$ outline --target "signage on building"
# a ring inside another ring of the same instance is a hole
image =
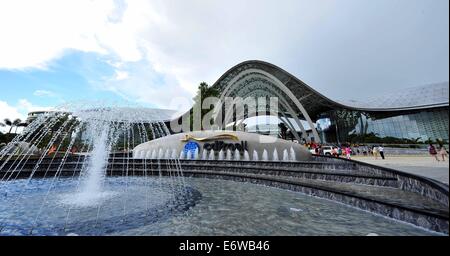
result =
[[[224,133],[226,134],[221,134],[213,136],[207,137],[198,138],[191,135],[185,135],[185,137],[181,140],[187,143],[184,148],[185,153],[187,156],[190,152],[194,152],[195,150],[199,150],[199,144],[194,141],[203,142],[203,149],[208,151],[213,150],[217,152],[221,150],[226,151],[228,150],[233,151],[237,150],[242,153],[246,150],[248,151],[248,145],[247,141],[240,141],[239,143],[239,139],[235,134]],[[222,140],[232,140],[238,142],[225,142]]]

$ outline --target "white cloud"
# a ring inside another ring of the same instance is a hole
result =
[[[121,81],[119,80],[124,80],[128,78],[129,78],[129,76],[128,72],[116,70],[115,79]]]
[[[30,112],[39,111],[49,111],[55,109],[52,107],[45,107],[32,104],[31,102],[26,99],[20,99],[17,104],[16,107],[20,112],[26,115],[27,114]]]
[[[243,5],[242,1],[218,1],[214,2],[196,1],[171,1],[169,3],[152,6],[168,21],[157,24],[151,23],[141,37],[142,45],[148,59],[156,71],[172,76],[189,92],[194,93],[199,83],[205,81],[212,84],[229,68],[240,62],[251,59],[271,60],[276,63],[288,56],[293,57],[289,54],[295,46],[297,50],[302,48],[302,38],[307,36],[310,31],[310,26],[320,21],[330,10],[334,6],[334,2],[296,1],[287,1],[282,4],[291,8],[280,7],[280,2],[246,1]]]
[[[17,1],[2,1],[0,5],[0,31],[2,31],[2,39],[0,42],[0,68],[14,69],[35,68],[45,68],[48,62],[62,55],[65,50],[72,49],[84,51],[90,51],[102,53],[107,52],[99,46],[95,38],[96,31],[101,26],[106,15],[112,7],[112,1],[65,1],[51,0],[33,1],[19,0]]]
[[[71,49],[102,54],[116,70],[115,79],[125,82],[106,85],[110,90],[124,93],[129,96],[134,97],[136,93],[129,88],[130,74],[121,69],[129,63],[141,61],[143,69],[159,73],[172,83],[169,90],[181,91],[190,99],[201,81],[214,82],[225,69],[238,62],[250,58],[259,58],[270,57],[267,42],[271,41],[270,46],[276,46],[285,39],[279,29],[280,24],[267,26],[266,17],[280,21],[285,25],[296,20],[288,20],[299,16],[292,10],[273,12],[277,8],[276,3],[261,5],[259,1],[252,2],[258,6],[259,15],[248,14],[229,6],[241,5],[240,1],[215,2],[193,1],[161,1],[129,0],[118,1],[108,0],[102,1],[80,0],[65,1],[55,0],[27,1],[22,0],[0,2],[0,30],[3,36],[0,42],[0,68],[12,69],[47,68],[49,63]],[[141,82],[135,86],[157,94],[155,86],[140,79],[133,79],[134,82]],[[252,26],[242,27],[243,17],[252,19]],[[304,23],[308,23],[308,12],[301,15]],[[149,96],[138,98],[153,103]],[[247,37],[247,30],[251,30],[255,36]],[[299,28],[296,32],[297,37],[303,33]],[[267,40],[269,34],[271,39]]]
[[[144,104],[150,104],[154,107],[167,108],[173,109],[176,99],[183,98],[191,102],[191,97],[187,91],[178,85],[178,82],[174,80],[172,76],[162,76],[153,70],[151,65],[147,62],[144,61],[133,65],[129,65],[126,71],[122,71],[116,70],[115,75],[111,78],[107,78],[97,83],[96,86],[99,89],[111,91],[130,101],[135,101]]]
[[[4,123],[3,122],[4,119],[7,118],[13,121],[18,118],[25,120],[26,116],[26,115],[23,114],[19,112],[19,111],[16,107],[10,106],[7,102],[3,101],[0,101],[0,122]],[[5,132],[6,132],[10,129],[7,127],[0,127],[0,131]]]
[[[119,24],[115,23],[110,27],[115,29],[115,33],[109,33],[109,28],[101,34],[105,39],[100,41],[116,41],[115,45],[110,47],[119,57],[119,61],[109,63],[116,67],[115,81],[106,81],[101,87],[141,102],[151,103],[160,107],[168,107],[173,105],[173,98],[184,98],[190,102],[200,82],[205,81],[211,84],[227,69],[239,62],[249,59],[264,59],[273,58],[281,49],[276,48],[283,45],[288,35],[298,39],[305,32],[303,28],[297,28],[295,35],[286,30],[280,31],[280,27],[292,27],[292,23],[300,18],[294,9],[280,12],[274,12],[277,8],[277,3],[261,5],[259,1],[252,2],[258,6],[258,15],[249,15],[228,6],[241,5],[241,1],[216,3],[200,1],[153,1],[127,1],[127,7]],[[127,70],[127,76],[124,72],[124,67],[130,66],[126,59],[120,56],[128,55],[126,50],[120,48],[124,39],[132,41],[140,53],[139,65]],[[327,7],[319,15],[303,14],[301,19],[304,26],[314,22],[327,12]],[[319,12],[320,6],[327,6],[327,4],[314,5],[303,2],[299,5]],[[242,27],[242,21],[243,17],[252,19],[251,26]],[[163,77],[164,81],[157,81],[153,77],[155,73]],[[271,24],[266,19],[270,16],[272,20],[277,20],[278,24]],[[255,36],[247,37],[250,30]]]
[[[26,99],[20,99],[17,103],[16,105],[10,105],[6,102],[0,100],[0,122],[2,122],[3,124],[5,118],[7,118],[13,121],[16,119],[20,119],[24,122],[27,118],[27,114],[30,112],[37,111],[49,111],[54,109],[51,107],[44,107],[35,105]],[[7,127],[0,127],[0,131],[5,132],[6,132],[10,129]]]
[[[7,102],[3,101],[0,101],[0,120],[3,121],[3,119],[7,118],[12,119],[19,118],[23,118],[24,116],[23,114],[19,113],[19,112],[16,107],[10,106]]]
[[[104,0],[100,1],[84,0],[43,0],[39,1],[25,0],[17,0],[13,1],[1,1],[0,6],[0,29],[2,36],[0,43],[0,68],[9,69],[46,68],[49,62],[59,57],[67,50],[76,50],[88,52],[94,52],[105,55],[114,54],[122,61],[139,61],[142,57],[142,53],[138,48],[139,40],[138,34],[153,20],[157,19],[157,14],[152,12],[148,1],[134,0],[130,9],[125,1]]]
[[[0,1],[0,69],[47,68],[51,61],[61,56],[68,50],[76,50],[101,54],[116,72],[97,87],[115,92],[124,97],[157,105],[166,106],[171,93],[191,98],[201,80],[212,84],[227,69],[242,61],[250,59],[262,59],[281,66],[322,92],[324,88],[339,95],[347,95],[347,91],[366,93],[379,91],[382,83],[386,88],[401,84],[409,86],[434,79],[438,81],[448,79],[448,23],[439,18],[444,15],[448,21],[448,11],[441,11],[449,2],[426,4],[420,1],[404,1],[400,4],[389,1],[358,1],[348,0],[343,2],[298,0],[275,1],[239,0],[221,1],[147,0],[106,0],[102,1],[82,0],[36,0]],[[359,90],[364,83],[369,91]],[[153,78],[161,76],[163,81]]]

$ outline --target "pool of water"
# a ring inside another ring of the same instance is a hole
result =
[[[105,193],[98,197],[95,204],[81,204],[76,192],[77,179],[64,178],[52,183],[52,179],[37,179],[26,185],[26,179],[0,184],[0,235],[226,235],[366,235],[373,233],[380,235],[440,235],[433,232],[328,200],[313,197],[296,192],[248,183],[212,179],[192,178],[181,179],[132,177],[115,177],[106,179],[103,185]]]

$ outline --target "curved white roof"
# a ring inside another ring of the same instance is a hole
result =
[[[244,75],[238,76],[248,70],[260,70],[271,75],[281,82],[299,99],[301,99],[303,105],[310,116],[316,116],[331,109],[347,109],[371,112],[398,111],[439,107],[445,107],[449,105],[449,81],[431,84],[405,89],[392,93],[385,93],[384,95],[376,97],[369,97],[358,100],[352,100],[338,101],[328,98],[315,90],[288,72],[272,64],[258,60],[249,60],[238,64],[231,68],[220,77],[213,86],[217,87],[220,90],[224,90],[230,82],[236,83],[235,78],[240,79],[245,82],[249,76]],[[246,90],[251,92],[253,90]]]
[[[363,101],[359,100],[339,101],[339,103],[356,108],[373,109],[387,109],[424,108],[434,106],[448,106],[449,102],[449,81],[438,83],[403,89],[392,93],[387,93],[383,95],[368,98]]]

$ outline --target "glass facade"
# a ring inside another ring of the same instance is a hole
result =
[[[405,143],[424,142],[430,139],[434,141],[439,140],[449,142],[449,107],[436,108],[404,112],[382,112],[366,113],[357,111],[343,110],[337,110],[326,113],[332,124],[324,130],[326,142],[387,142],[392,141],[392,143]]]

